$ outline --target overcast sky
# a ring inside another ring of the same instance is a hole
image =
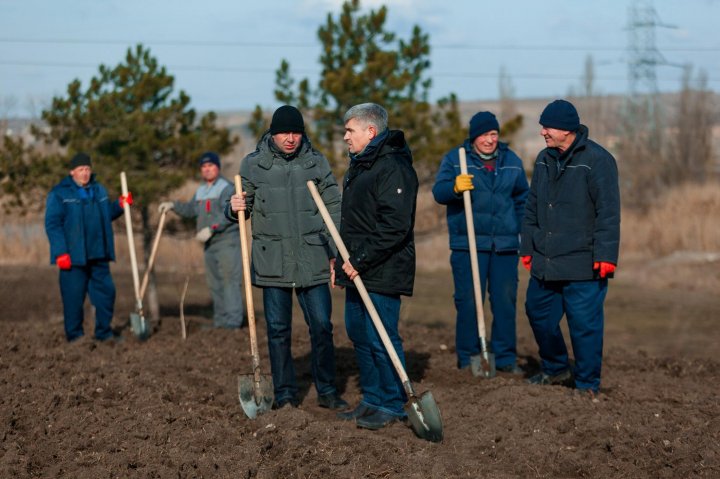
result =
[[[270,109],[278,105],[273,96],[274,73],[283,58],[289,60],[294,77],[317,79],[320,45],[315,34],[329,12],[338,15],[341,0],[273,0],[255,1],[225,0],[0,0],[0,104],[9,114],[27,116],[32,102],[44,107],[54,95],[64,94],[67,84],[77,77],[86,85],[101,63],[111,66],[123,61],[126,48],[141,41],[176,78],[176,86],[190,94],[193,106],[201,110],[248,110],[259,104]],[[603,93],[625,93],[628,86],[628,12],[632,0],[509,0],[493,2],[481,0],[363,0],[362,8],[377,8],[381,3],[389,7],[388,29],[407,39],[416,23],[431,37],[432,99],[455,92],[461,100],[495,99],[498,95],[498,75],[503,68],[512,81],[516,97],[560,97],[579,87],[588,54],[594,59],[597,90]],[[678,65],[688,63],[706,72],[710,89],[720,92],[720,0],[654,0],[659,22],[673,26],[655,29],[656,45],[667,62]],[[683,70],[676,66],[658,66],[658,85],[662,91],[678,90]]]

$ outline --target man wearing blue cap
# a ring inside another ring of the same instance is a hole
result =
[[[458,368],[466,368],[470,362],[470,357],[480,353],[476,308],[471,272],[467,225],[464,210],[463,191],[471,191],[472,208],[483,299],[487,288],[493,317],[490,346],[496,357],[496,367],[499,372],[522,374],[516,362],[516,301],[517,293],[519,236],[528,188],[528,183],[521,159],[504,143],[498,141],[500,130],[498,121],[493,113],[485,111],[475,114],[470,120],[468,137],[461,147],[467,152],[468,174],[460,174],[458,147],[453,149],[443,157],[433,188],[435,201],[447,206],[447,217],[451,254],[451,263],[455,287],[454,299],[457,312],[456,323],[456,351]]]
[[[199,158],[199,165],[204,183],[197,190],[190,202],[171,201],[160,203],[159,212],[173,210],[179,215],[186,218],[196,218],[196,240],[203,244],[207,283],[213,300],[213,326],[217,328],[237,329],[243,326],[244,318],[244,307],[242,291],[242,266],[240,251],[238,225],[225,218],[224,206],[234,192],[234,185],[220,174],[220,157],[214,152],[206,152]]]
[[[618,260],[620,232],[620,202],[617,165],[612,155],[599,145],[588,138],[588,128],[581,124],[575,106],[564,100],[555,100],[546,107],[540,117],[541,132],[547,147],[537,156],[523,223],[520,253],[523,265],[531,272],[527,293],[526,310],[539,350],[542,371],[528,380],[531,384],[546,385],[574,383],[578,393],[594,400],[599,391],[601,372],[604,319],[603,305],[608,285],[608,278],[612,277]],[[568,353],[559,324],[564,314],[567,319],[575,361],[574,371],[570,369]]]

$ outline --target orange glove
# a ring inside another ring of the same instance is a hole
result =
[[[606,262],[593,262],[593,270],[599,270],[599,274],[601,278],[606,278],[616,270],[616,265],[612,263]]]
[[[520,257],[523,267],[529,271],[531,270],[532,262],[532,256],[528,255]]]
[[[56,259],[56,263],[60,270],[70,270],[72,265],[71,263],[71,259],[70,255],[66,253],[66,254],[59,255]]]
[[[119,202],[119,206],[123,209],[126,203],[129,206],[133,204],[132,192],[128,192],[127,195],[121,195],[118,200]]]

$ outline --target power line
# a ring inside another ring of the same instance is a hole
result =
[[[138,43],[153,45],[171,46],[224,47],[274,48],[319,48],[319,43],[237,41],[171,40],[156,40],[148,39],[140,41],[136,40],[102,39],[42,38],[35,39],[29,38],[16,38],[0,37],[0,43],[48,44],[107,45],[134,45]],[[624,52],[632,50],[627,46],[594,45],[580,46],[568,46],[528,44],[435,44],[431,44],[431,48],[447,50],[484,50],[507,51],[591,51]],[[669,46],[662,47],[662,51],[687,52],[720,52],[720,46]]]
[[[174,71],[183,71],[229,73],[268,74],[274,74],[277,69],[197,65],[165,65],[170,74]],[[100,65],[91,63],[67,62],[2,61],[1,61],[0,66],[39,67],[68,68],[81,68],[96,69]],[[564,74],[528,73],[515,73],[511,75],[512,79],[559,80],[574,80],[580,78],[583,74]],[[499,73],[459,72],[432,72],[432,77],[455,78],[483,78],[494,79],[499,77]],[[626,76],[597,76],[596,80],[611,81],[626,80]],[[315,75],[321,72],[316,69],[308,69],[296,68],[294,72],[306,75]],[[678,78],[666,78],[658,81],[671,82],[677,82]],[[707,82],[720,82],[720,79],[707,78]]]

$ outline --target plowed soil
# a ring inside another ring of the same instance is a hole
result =
[[[477,378],[455,368],[452,284],[450,272],[419,273],[415,297],[404,300],[401,324],[410,376],[419,391],[431,390],[442,412],[445,438],[439,445],[416,438],[408,427],[399,422],[381,431],[368,431],[336,419],[333,412],[318,407],[309,369],[309,337],[301,315],[295,318],[293,347],[303,398],[299,408],[271,411],[252,421],[245,416],[238,402],[237,375],[251,371],[247,329],[229,332],[209,329],[211,308],[201,271],[192,277],[184,311],[188,324],[188,338],[180,338],[179,295],[185,277],[165,273],[158,276],[162,320],[151,337],[141,344],[128,329],[121,330],[125,340],[118,344],[98,344],[90,339],[69,345],[64,340],[57,272],[49,267],[2,266],[0,278],[0,477],[136,478],[471,478],[655,478],[720,477],[720,380],[717,331],[720,296],[715,292],[649,287],[621,275],[611,284],[606,306],[606,327],[602,390],[597,402],[573,395],[570,389],[559,386],[530,386],[520,377]],[[334,323],[338,362],[338,387],[353,406],[359,400],[358,377],[353,350],[343,327],[343,292],[335,291]],[[526,377],[538,371],[537,351],[522,308],[527,277],[522,271],[518,313],[518,352]],[[118,294],[114,327],[122,329],[133,306],[130,272],[113,267]],[[262,301],[255,291],[262,366],[269,373]],[[93,321],[88,307],[85,332],[91,335]]]

